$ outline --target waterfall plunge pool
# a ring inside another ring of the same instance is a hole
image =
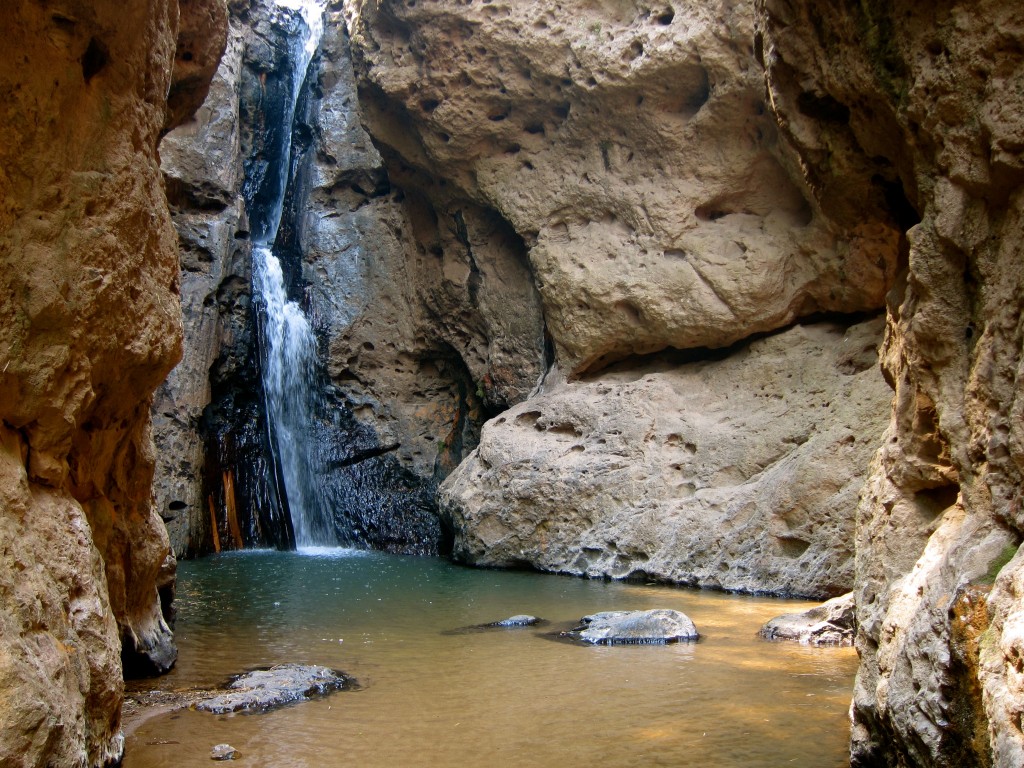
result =
[[[240,750],[239,766],[524,766],[716,766],[720,768],[828,768],[847,765],[848,709],[857,658],[852,649],[819,649],[760,640],[755,632],[770,617],[807,608],[811,603],[530,573],[468,569],[440,560],[344,550],[312,550],[307,554],[261,551],[228,554],[179,563],[176,636],[180,654],[171,674],[140,685],[160,691],[221,685],[229,675],[284,662],[328,665],[355,677],[362,687],[266,713],[218,716],[186,709],[127,722],[125,768],[210,766],[210,748],[225,741]],[[673,608],[689,614],[703,637],[698,643],[663,646],[580,647],[544,637],[597,610]],[[523,612],[549,620],[549,626],[453,633],[456,628],[492,622]]]

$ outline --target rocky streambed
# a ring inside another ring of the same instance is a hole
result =
[[[157,704],[137,715],[127,740],[126,767],[208,766],[213,745],[228,744],[244,759],[266,763],[351,761],[368,766],[526,763],[539,766],[566,765],[598,750],[602,765],[626,767],[641,760],[686,765],[713,764],[738,768],[778,766],[780,759],[809,767],[842,762],[847,740],[846,709],[856,658],[851,648],[815,648],[757,638],[758,628],[775,615],[809,607],[809,603],[649,585],[458,567],[442,560],[339,551],[318,557],[268,552],[223,555],[181,565],[177,635],[181,644],[180,662],[169,676],[144,684],[150,692],[132,691],[131,699]],[[219,714],[178,706],[209,698],[233,672],[287,662],[341,670],[359,686],[268,710]],[[643,611],[649,619],[686,614],[701,634],[698,642],[609,645],[558,638],[619,611]],[[175,690],[196,698],[174,701]]]

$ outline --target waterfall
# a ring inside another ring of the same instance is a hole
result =
[[[336,546],[338,542],[332,518],[318,491],[317,454],[311,432],[318,410],[319,399],[316,387],[317,342],[310,323],[297,302],[288,300],[281,264],[272,249],[280,226],[288,175],[292,128],[298,96],[322,31],[322,3],[315,0],[275,0],[278,6],[299,11],[305,23],[306,35],[293,43],[290,101],[285,104],[278,159],[274,168],[268,168],[268,177],[278,190],[260,216],[253,216],[253,280],[255,297],[261,309],[262,374],[270,446],[275,462],[280,468],[297,547]]]

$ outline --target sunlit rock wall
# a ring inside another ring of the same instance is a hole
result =
[[[880,310],[896,271],[899,228],[892,220],[832,223],[800,176],[798,157],[779,142],[754,45],[754,3],[565,3],[351,2],[347,4],[363,119],[396,183],[414,185],[436,207],[467,199],[520,238],[541,300],[554,365],[534,397],[487,423],[480,446],[440,489],[441,508],[454,533],[456,557],[483,565],[519,565],[593,576],[640,576],[726,588],[826,596],[851,588],[854,509],[873,447],[877,445],[890,395],[876,367],[881,323],[861,323]]]
[[[638,2],[493,3],[469,4],[452,1],[347,3],[365,120],[375,140],[404,164],[434,180],[431,196],[465,196],[505,220],[526,245],[560,367],[570,374],[597,370],[612,360],[672,348],[721,347],[813,313],[879,309],[894,269],[894,230],[876,224],[837,230],[817,210],[790,157],[778,147],[775,120],[765,106],[762,73],[753,51],[753,2],[713,2],[676,7]]]
[[[149,415],[150,395],[180,356],[181,334],[176,243],[159,174],[156,147],[160,134],[199,106],[223,45],[225,10],[220,2],[157,0],[135,3],[65,1],[46,4],[16,0],[0,7],[6,52],[0,65],[3,137],[0,149],[0,573],[0,761],[4,765],[102,765],[121,756],[122,659],[131,671],[166,669],[176,658],[170,632],[162,616],[158,589],[174,577],[166,533],[150,502],[154,457]]]
[[[1022,326],[1022,231],[1024,32],[1024,9],[1012,2],[934,4],[765,0],[760,3],[757,45],[766,65],[770,100],[825,213],[839,223],[896,220],[905,231],[898,280],[888,296],[883,368],[895,394],[891,420],[876,458],[858,515],[856,591],[861,662],[854,702],[854,765],[1017,766],[1024,764],[1021,608],[1023,561],[1014,555],[1024,526],[1021,503],[1024,458],[1021,414]],[[885,193],[882,205],[871,193],[880,188]]]
[[[578,575],[645,578],[733,590],[824,596],[848,592],[853,576],[853,514],[866,467],[885,421],[886,386],[877,372],[875,348],[882,325],[878,319],[849,327],[823,323],[797,327],[750,343],[719,359],[685,362],[685,354],[666,354],[636,366],[615,366],[599,377],[550,387],[485,425],[479,449],[459,467],[443,488],[442,501],[455,526],[456,557],[486,566],[529,566]]]

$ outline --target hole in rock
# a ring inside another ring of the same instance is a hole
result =
[[[953,484],[945,486],[918,491],[913,498],[918,509],[929,519],[933,519],[957,502],[959,494],[959,485]]]
[[[886,206],[899,228],[906,231],[921,222],[921,217],[916,209],[907,197],[903,184],[899,179],[893,180],[887,180],[880,175],[875,175],[872,179],[872,184],[881,190]]]
[[[101,71],[105,68],[109,61],[109,52],[106,46],[96,38],[92,38],[86,50],[81,59],[82,71],[85,82],[88,83]]]
[[[782,554],[787,557],[795,559],[803,555],[810,546],[810,542],[804,540],[796,537],[776,537]]]
[[[538,411],[528,411],[516,417],[515,422],[516,424],[531,425],[536,424],[537,420],[542,416],[542,412]]]
[[[848,107],[827,94],[817,94],[809,92],[801,92],[797,98],[797,106],[801,114],[822,122],[843,125],[848,124],[850,117],[850,111]]]

